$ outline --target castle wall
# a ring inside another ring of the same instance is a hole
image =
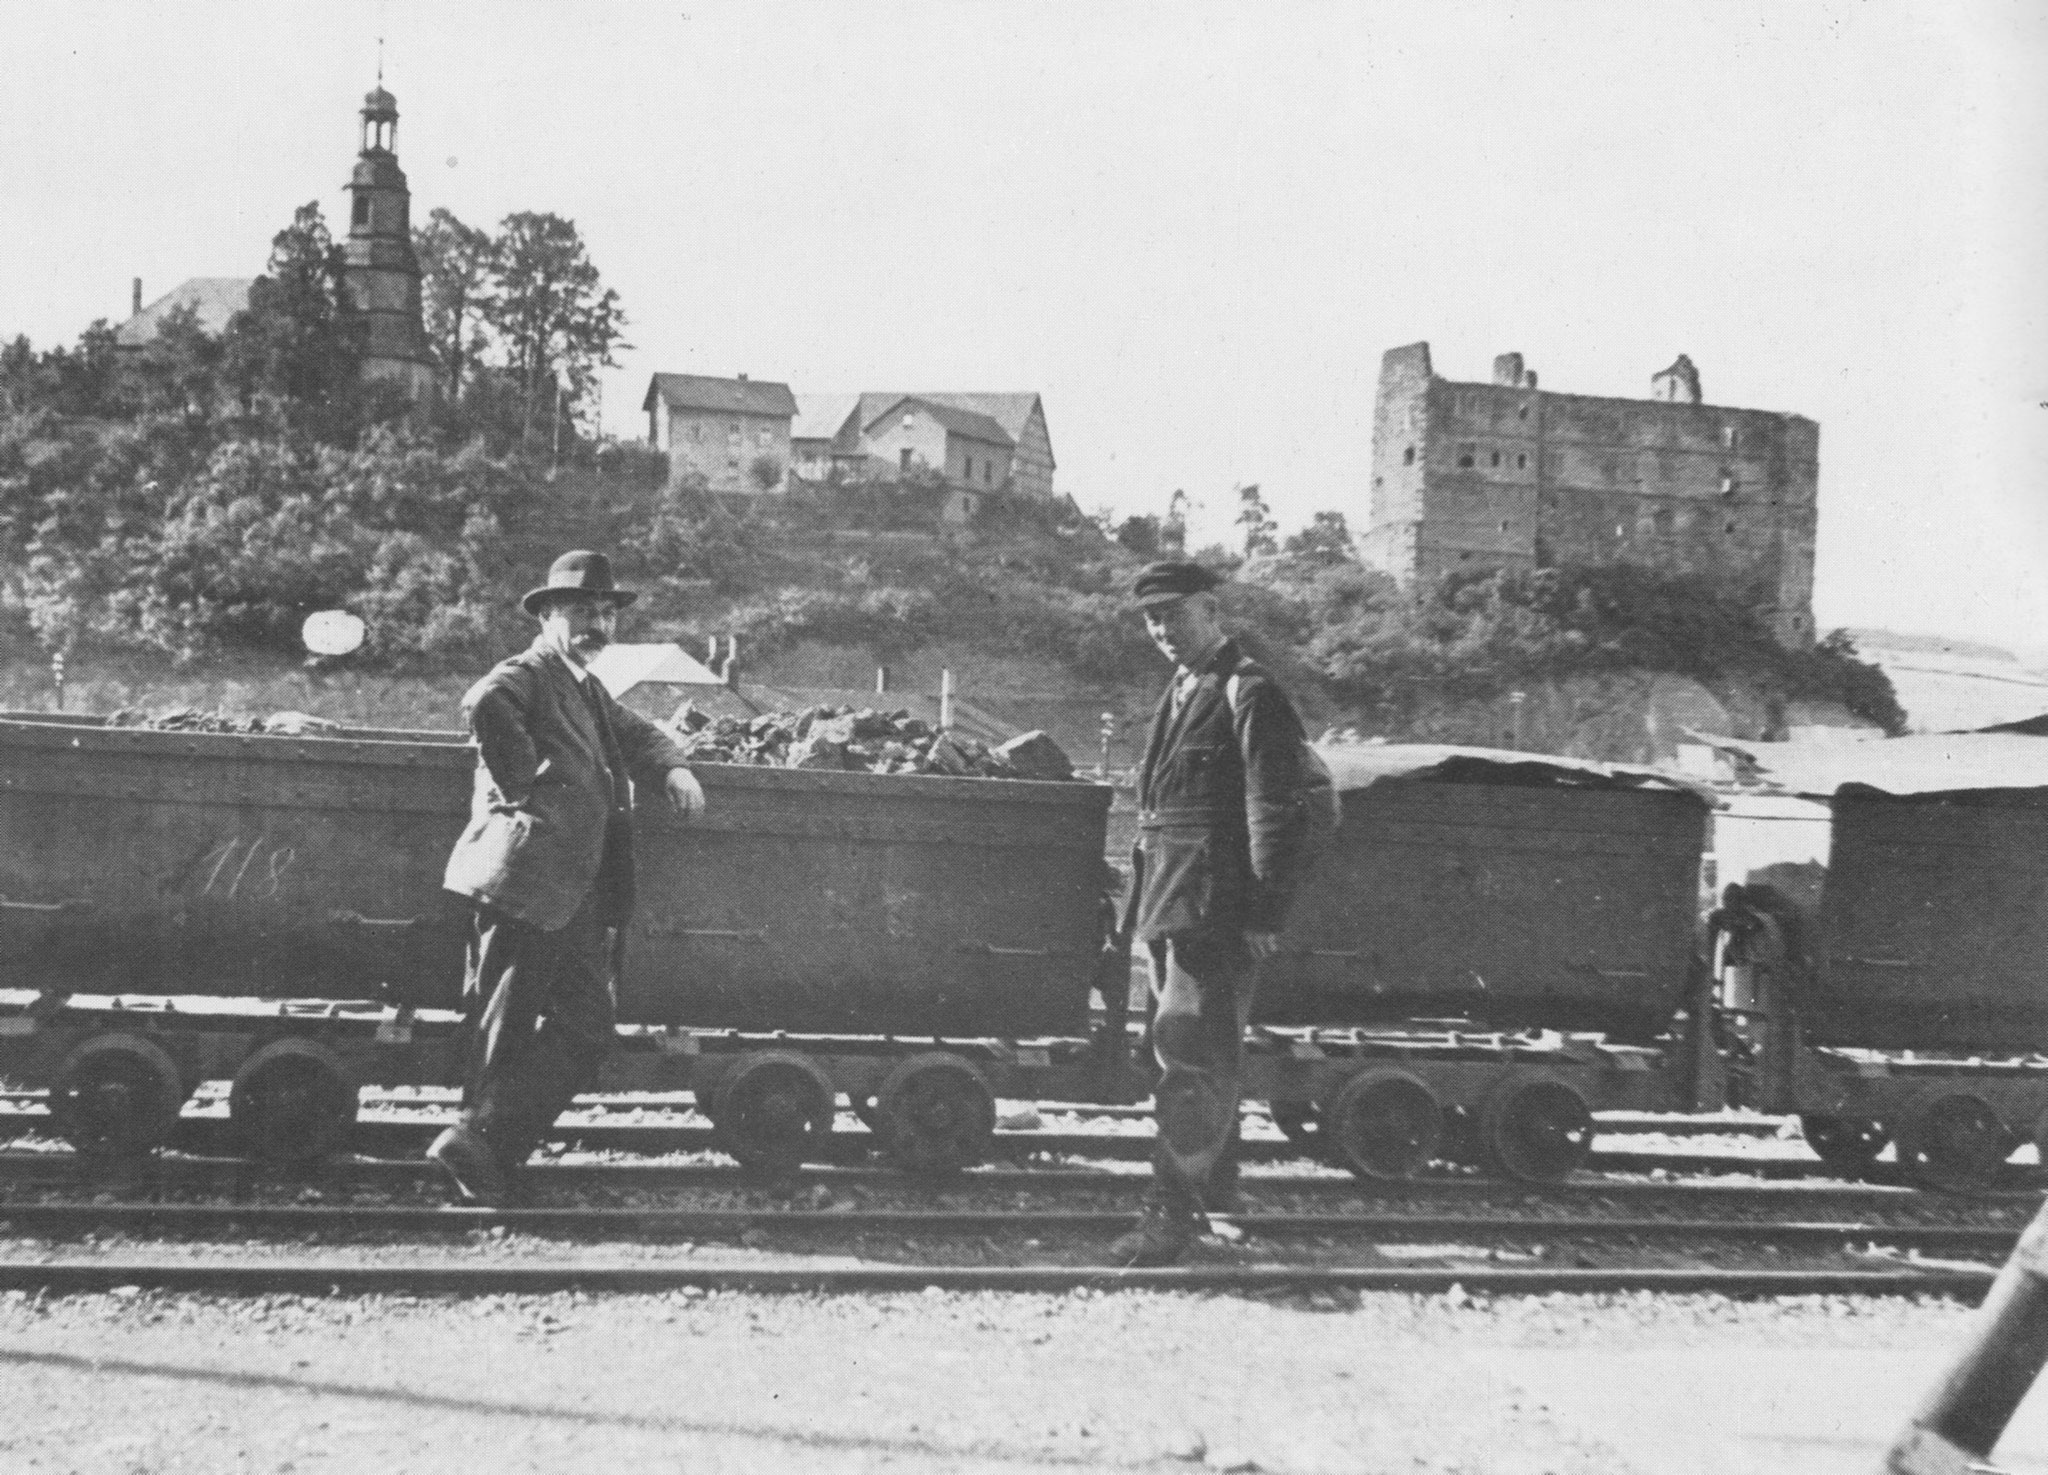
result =
[[[1817,523],[1818,425],[1798,416],[1709,405],[1555,394],[1526,383],[1476,384],[1434,378],[1425,345],[1412,345],[1386,354],[1376,403],[1372,501],[1361,552],[1405,581],[1463,569],[1628,563],[1668,572],[1705,576],[1751,603],[1788,645],[1810,642],[1814,535]]]

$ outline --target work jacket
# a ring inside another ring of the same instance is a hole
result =
[[[1229,639],[1203,661],[1176,713],[1174,695],[1178,672],[1155,712],[1137,782],[1139,815],[1128,926],[1142,940],[1280,930],[1293,894],[1309,826],[1304,795],[1310,780],[1304,730],[1285,693]]]
[[[609,925],[623,924],[634,905],[630,779],[659,789],[669,768],[688,766],[680,747],[652,723],[619,705],[594,678],[585,684],[566,659],[539,642],[498,665],[464,695],[463,715],[479,746],[470,821],[451,853],[444,875],[444,888],[550,932],[564,926],[602,878],[601,917]]]

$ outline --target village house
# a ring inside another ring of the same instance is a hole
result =
[[[848,479],[892,479],[920,465],[959,489],[963,507],[993,493],[1051,499],[1055,465],[1041,397],[1037,393],[867,392],[856,395],[801,395],[792,452],[798,474],[809,480],[823,480],[834,472]]]
[[[710,491],[718,493],[784,492],[791,458],[791,426],[798,409],[795,398],[785,383],[752,380],[743,374],[731,379],[694,375],[658,373],[653,375],[642,406],[649,418],[649,446],[669,454],[671,485],[694,472],[703,478]]]

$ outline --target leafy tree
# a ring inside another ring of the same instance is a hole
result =
[[[1321,562],[1354,561],[1356,556],[1344,514],[1336,511],[1316,512],[1307,527],[1287,539],[1283,547],[1286,554]]]
[[[773,455],[764,453],[754,457],[749,466],[749,477],[761,492],[772,492],[783,483],[783,464]]]
[[[424,330],[446,374],[445,390],[448,401],[458,400],[463,390],[466,367],[478,360],[489,344],[484,332],[485,308],[490,293],[496,245],[488,234],[463,223],[447,209],[436,207],[412,236],[422,272]]]
[[[169,412],[211,412],[219,399],[226,344],[200,325],[196,309],[189,305],[169,311],[160,322],[154,339],[133,354],[121,377],[119,401],[130,414]]]
[[[482,305],[485,320],[496,334],[524,396],[524,422],[529,435],[538,415],[553,413],[557,399],[573,420],[601,367],[615,365],[625,320],[616,291],[604,287],[573,222],[551,213],[521,212],[505,217],[494,245],[491,292]]]
[[[1161,540],[1161,523],[1159,517],[1147,515],[1135,515],[1126,518],[1116,529],[1114,536],[1118,545],[1141,558],[1154,559],[1160,556]]]
[[[1251,558],[1273,554],[1278,551],[1277,527],[1262,497],[1257,483],[1239,488],[1240,510],[1234,523],[1243,530],[1244,557]]]
[[[227,333],[225,376],[245,410],[253,410],[259,400],[279,406],[289,423],[327,439],[341,439],[352,430],[367,326],[344,283],[344,253],[333,241],[316,202],[298,208],[290,225],[275,236],[267,271],[252,284],[248,306],[230,321]]]

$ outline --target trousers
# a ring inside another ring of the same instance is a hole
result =
[[[1155,1012],[1152,1029],[1154,1052],[1162,1072],[1155,1089],[1155,1120],[1159,1139],[1154,1160],[1158,1191],[1181,1206],[1199,1207],[1204,1190],[1233,1155],[1238,1134],[1239,1080],[1244,1036],[1257,984],[1251,954],[1238,935],[1169,939],[1148,943]]]
[[[607,937],[594,890],[562,929],[548,932],[481,904],[475,908],[467,953],[464,989],[466,1061],[462,1103],[465,1122],[480,1135],[501,1167],[518,1166],[579,1092],[590,1089],[614,1036],[615,1006]]]

